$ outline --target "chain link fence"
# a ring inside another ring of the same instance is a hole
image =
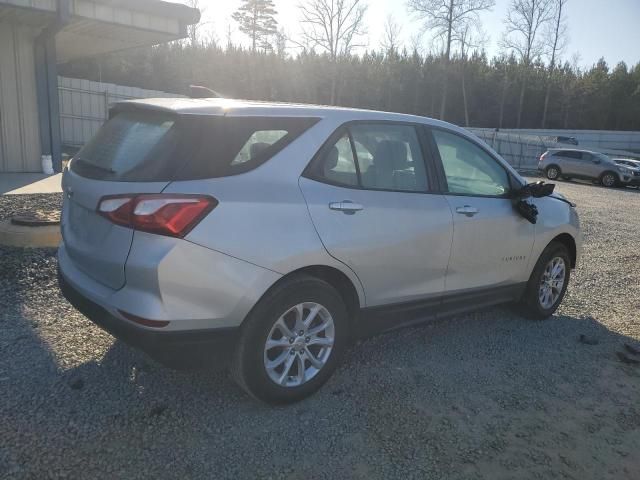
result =
[[[490,131],[483,129],[468,129],[488,144],[516,169],[522,171],[537,171],[537,165],[540,157],[548,148],[579,148],[572,145],[564,145],[553,141],[547,137],[512,133],[496,131]]]

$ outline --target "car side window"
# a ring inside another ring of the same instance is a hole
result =
[[[330,148],[326,149],[320,162],[313,167],[314,177],[326,180],[330,183],[357,187],[365,189],[416,192],[426,192],[428,188],[426,169],[416,128],[410,125],[381,123],[359,123],[350,126]]]
[[[240,164],[255,159],[259,154],[267,149],[289,133],[285,130],[260,130],[253,133],[243,146],[231,163],[233,165]]]
[[[427,175],[423,156],[415,127],[407,125],[380,123],[382,124],[355,124],[350,129],[355,148],[360,172],[361,186],[366,189],[374,189],[423,192],[427,191]]]
[[[505,168],[495,159],[474,143],[456,134],[433,128],[432,133],[439,152],[448,186],[448,192],[458,194],[480,196],[502,196],[507,194],[510,190],[509,176]]]
[[[579,160],[583,160],[583,156],[582,152],[572,151],[565,151],[561,153],[561,156],[568,158]]]
[[[358,181],[357,172],[349,135],[345,132],[332,147],[327,150],[321,163],[318,174],[332,183],[341,184],[348,186],[358,186]]]

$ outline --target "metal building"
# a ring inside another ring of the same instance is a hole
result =
[[[42,170],[42,155],[51,155],[55,169],[59,172],[61,165],[61,142],[56,65],[74,59],[139,46],[156,44],[186,37],[188,26],[199,21],[200,11],[183,5],[156,0],[0,0],[0,172],[38,172]]]

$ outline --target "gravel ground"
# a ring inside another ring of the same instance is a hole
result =
[[[546,322],[528,322],[502,307],[373,338],[353,347],[332,379],[316,396],[294,406],[275,408],[256,403],[243,394],[224,373],[176,372],[160,366],[99,330],[67,304],[57,291],[55,251],[51,250],[0,249],[0,478],[293,478],[307,479],[364,478],[511,479],[515,478],[640,479],[640,366],[622,363],[615,354],[627,343],[640,347],[640,247],[640,191],[608,190],[584,184],[561,183],[558,189],[578,204],[585,235],[584,256],[572,279],[568,294],[556,317]],[[59,197],[0,197],[0,218],[28,201],[59,203]],[[599,342],[590,346],[578,341],[581,333]]]

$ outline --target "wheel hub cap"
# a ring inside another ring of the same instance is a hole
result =
[[[566,275],[566,267],[564,259],[560,257],[555,257],[547,264],[543,273],[539,289],[539,301],[541,306],[545,309],[550,309],[558,300],[562,292],[564,286]]]
[[[265,369],[268,376],[277,385],[285,387],[297,387],[311,380],[326,364],[332,352],[335,339],[335,326],[332,316],[324,306],[314,302],[304,302],[292,307],[277,319],[267,337],[263,356]]]

